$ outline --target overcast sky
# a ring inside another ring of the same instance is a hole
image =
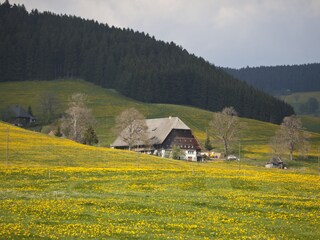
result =
[[[201,57],[218,66],[233,67],[239,68],[247,66],[276,65],[287,65],[320,62],[320,0],[10,0],[10,3],[24,4],[28,11],[35,8],[41,11],[48,11],[79,16],[88,19],[93,19],[111,26],[130,28],[147,33],[157,39],[169,42],[172,41],[184,48],[189,52]],[[1,4],[5,0],[0,0]]]

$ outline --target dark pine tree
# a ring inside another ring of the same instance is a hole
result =
[[[83,143],[87,145],[93,145],[99,143],[98,138],[92,126],[89,126],[84,135]]]

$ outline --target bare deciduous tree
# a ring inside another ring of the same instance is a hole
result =
[[[212,120],[209,122],[210,132],[214,139],[218,140],[218,141],[222,142],[225,156],[228,156],[231,144],[233,142],[237,140],[239,136],[240,131],[240,127],[241,127],[237,113],[233,107],[227,107],[222,110],[222,112],[215,113]]]
[[[85,133],[89,127],[93,125],[95,121],[91,111],[87,106],[87,95],[80,93],[76,93],[71,96],[69,103],[69,107],[66,111],[66,116],[62,120],[62,128],[67,137],[75,141],[83,143],[84,141]]]
[[[44,92],[40,95],[39,100],[39,106],[40,118],[43,123],[43,124],[47,124],[53,121],[56,116],[57,118],[58,109],[59,109],[61,105],[59,100],[57,96],[54,93],[50,92]]]
[[[280,156],[289,150],[289,159],[293,161],[293,156],[294,152],[299,151],[304,155],[307,151],[308,146],[307,139],[307,134],[303,130],[302,124],[300,119],[294,115],[285,117],[279,129],[271,140],[271,147],[275,154]]]
[[[131,109],[127,109],[120,114],[116,119],[116,131],[122,140],[128,144],[129,148],[129,151],[135,145],[139,144],[140,143],[144,143],[147,139],[147,137],[146,132],[148,128],[145,121],[144,117],[139,111],[134,108],[129,108]]]

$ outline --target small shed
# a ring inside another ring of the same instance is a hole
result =
[[[265,166],[267,167],[265,168],[278,168],[283,169],[284,167],[284,163],[280,157],[272,157],[269,162],[267,162]]]

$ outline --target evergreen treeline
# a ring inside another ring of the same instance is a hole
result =
[[[320,91],[320,63],[315,63],[311,64],[298,65],[286,66],[277,66],[267,67],[263,66],[259,67],[250,67],[238,69],[224,68],[225,71],[234,76],[234,77],[247,82],[255,87],[274,95],[280,95],[293,92],[301,92],[316,91]]]
[[[130,29],[120,29],[90,20],[85,20],[74,16],[58,15],[47,12],[39,13],[36,9],[28,13],[23,5],[12,5],[7,1],[0,5],[0,81],[14,81],[39,79],[46,80],[61,78],[81,78],[107,88],[112,88],[129,97],[146,102],[190,105],[218,112],[227,106],[233,106],[241,116],[277,123],[281,123],[283,117],[293,113],[292,107],[248,85],[244,82],[236,80],[222,70],[210,64],[203,59],[194,56],[172,42],[168,43],[156,40],[147,34],[136,32]]]

